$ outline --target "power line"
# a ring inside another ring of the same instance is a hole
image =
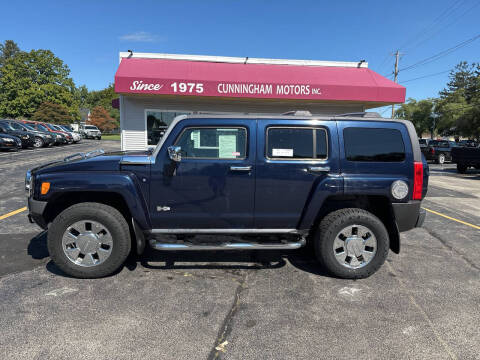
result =
[[[480,34],[479,34],[475,36],[474,37],[462,42],[448,49],[442,51],[432,56],[426,58],[418,62],[406,67],[399,70],[399,71],[403,71],[411,69],[434,61],[455,51],[469,44],[479,38],[480,38]]]
[[[447,70],[431,74],[430,74],[423,76],[411,79],[406,80],[401,82],[400,84],[406,83],[409,82],[414,81],[425,78],[435,76],[446,73],[452,71],[450,70],[451,69]]]
[[[406,47],[408,48],[410,53],[415,49],[427,42],[427,41],[431,39],[441,32],[445,30],[454,24],[461,18],[472,11],[473,9],[479,5],[480,5],[480,2],[476,1],[472,6],[458,16],[453,18],[454,19],[445,25],[439,28],[431,34],[422,40],[421,41],[421,37],[415,42],[413,43],[412,47]]]

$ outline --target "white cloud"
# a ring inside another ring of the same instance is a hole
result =
[[[163,38],[151,33],[143,31],[140,31],[129,34],[126,34],[119,37],[119,39],[123,41],[138,42],[154,42],[165,41],[165,38]]]

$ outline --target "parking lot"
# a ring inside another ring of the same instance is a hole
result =
[[[402,247],[400,255],[391,253],[385,265],[370,278],[356,281],[335,279],[324,273],[307,249],[289,252],[209,252],[167,253],[148,251],[141,257],[132,256],[120,272],[104,279],[82,280],[66,277],[49,261],[45,233],[37,226],[28,222],[25,209],[24,176],[26,170],[42,163],[62,159],[70,154],[102,148],[109,150],[118,150],[120,142],[91,140],[66,147],[29,150],[16,153],[0,153],[0,345],[3,359],[34,359],[61,358],[84,359],[336,359],[350,358],[367,359],[480,359],[480,261],[480,170],[458,175],[453,164],[431,165],[429,193],[423,205],[428,211],[425,227],[401,234]]]

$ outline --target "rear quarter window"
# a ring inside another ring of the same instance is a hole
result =
[[[350,127],[344,129],[343,134],[346,159],[349,161],[376,162],[401,162],[405,160],[405,147],[401,133],[398,129],[380,128],[372,128]]]

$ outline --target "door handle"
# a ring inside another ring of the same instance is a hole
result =
[[[330,167],[328,166],[312,166],[308,168],[309,173],[310,172],[328,172],[330,171]]]
[[[251,171],[252,167],[253,166],[231,166],[230,169],[232,171],[237,171],[246,172]]]

